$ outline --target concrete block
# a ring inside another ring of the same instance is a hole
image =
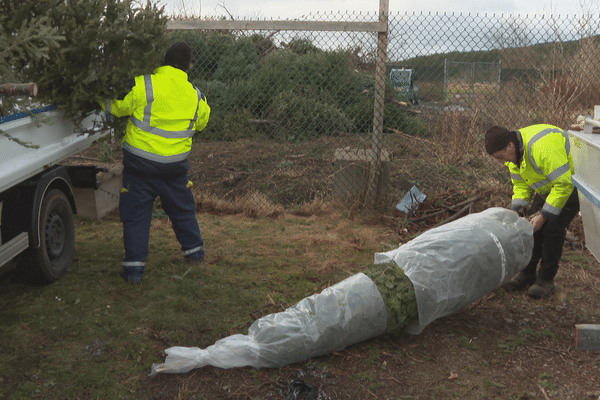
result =
[[[376,154],[370,149],[337,148],[335,152],[333,161],[337,171],[334,175],[334,196],[337,201],[344,201],[353,198],[363,198],[367,192],[370,178],[370,172],[373,160],[376,158]],[[383,150],[380,157],[381,162],[379,166],[378,177],[376,184],[375,200],[379,200],[389,185],[390,152]]]
[[[582,350],[600,350],[600,325],[594,324],[577,324],[576,327],[576,332],[575,336],[576,340],[576,348]]]

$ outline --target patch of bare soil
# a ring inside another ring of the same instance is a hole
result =
[[[576,349],[576,324],[600,324],[600,263],[586,250],[581,218],[577,217],[571,227],[556,282],[558,290],[548,298],[533,301],[523,292],[509,293],[500,288],[453,315],[433,322],[419,335],[388,334],[318,358],[276,369],[241,368],[228,370],[206,367],[182,375],[161,375],[148,379],[143,393],[137,393],[135,399],[261,399],[265,400],[344,399],[541,399],[579,400],[600,398],[600,351]],[[255,150],[249,142],[235,151],[204,145],[202,150],[196,148],[190,169],[198,191],[221,188],[233,198],[238,190],[271,182],[274,188],[281,188],[274,179],[289,166],[278,161],[278,171],[273,170],[269,152],[255,153],[256,165],[236,164],[236,158]],[[399,243],[404,243],[419,233],[448,220],[459,213],[475,212],[491,206],[507,206],[510,200],[507,192],[452,192],[431,197],[409,216],[395,211],[373,219],[368,223],[387,224],[397,237]],[[325,165],[311,165],[307,162],[304,168],[289,173],[297,177],[313,173],[312,167],[326,169]],[[198,204],[201,211],[219,212],[219,208]],[[315,180],[310,190],[318,190],[320,183]],[[328,175],[322,171],[311,177]]]

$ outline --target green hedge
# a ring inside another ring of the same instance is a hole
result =
[[[375,77],[370,73],[359,69],[352,58],[350,52],[342,49],[322,51],[306,39],[295,39],[277,46],[265,36],[259,35],[237,38],[233,34],[220,32],[203,34],[189,31],[177,31],[170,34],[169,41],[185,40],[195,48],[194,68],[190,73],[190,80],[207,96],[211,109],[211,121],[202,137],[229,140],[261,134],[266,126],[271,127],[269,134],[283,141],[305,140],[317,136],[335,136],[345,133],[369,135],[373,127]],[[416,118],[392,103],[385,105],[385,126],[405,132],[419,133],[424,129]],[[388,82],[388,94],[402,100]]]

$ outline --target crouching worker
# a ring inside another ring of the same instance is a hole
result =
[[[554,279],[558,270],[567,228],[579,211],[579,203],[577,191],[572,182],[573,164],[567,133],[559,128],[551,125],[539,124],[512,131],[495,125],[487,131],[485,137],[485,149],[496,161],[507,166],[510,172],[513,188],[511,208],[522,216],[528,215],[529,202],[534,191],[545,199],[540,212],[535,214],[530,221],[534,227],[534,246],[530,262],[522,271],[505,285],[506,290],[523,290],[528,288],[528,295],[534,298],[540,298],[550,295],[554,290]]]
[[[123,99],[107,101],[101,105],[107,113],[119,117],[128,116],[129,120],[123,140],[123,188],[120,195],[119,212],[123,227],[125,255],[122,261],[122,278],[129,283],[141,283],[149,250],[149,235],[154,201],[158,197],[171,222],[186,261],[199,265],[204,257],[203,241],[195,212],[195,201],[188,181],[188,156],[191,150],[193,133],[204,129],[209,119],[210,108],[203,94],[189,82],[187,73],[191,67],[192,49],[186,42],[178,42],[167,50],[162,66],[154,70],[153,74],[136,77],[134,85]]]

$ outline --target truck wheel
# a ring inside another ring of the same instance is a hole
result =
[[[25,253],[28,272],[32,277],[41,279],[47,282],[55,282],[64,276],[68,271],[73,260],[75,245],[75,236],[73,214],[69,201],[62,191],[54,189],[47,192],[41,204],[39,224],[38,228],[40,233],[40,245],[38,249],[29,249]]]

